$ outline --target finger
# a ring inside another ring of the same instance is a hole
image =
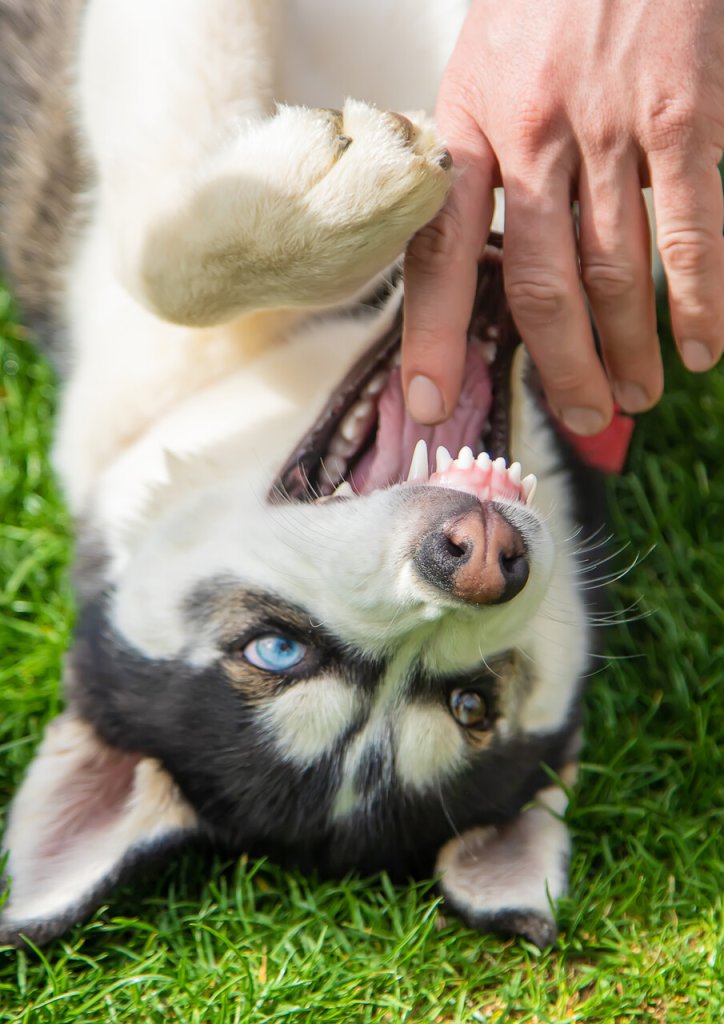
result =
[[[660,397],[663,387],[663,372],[656,326],[655,296],[651,271],[649,227],[639,181],[637,156],[632,153],[624,159],[584,162],[579,179],[579,243],[581,275],[599,333],[605,362],[614,396],[625,411],[638,412],[651,407]]]
[[[504,265],[506,293],[516,324],[538,368],[544,389],[553,410],[572,431],[586,435],[593,434],[603,429],[612,418],[613,404],[606,375],[596,352],[588,313],[580,283],[575,236],[570,200],[570,177],[567,173],[550,171],[536,180],[532,174],[528,180],[509,176],[503,168],[506,203],[506,231],[504,249]]]
[[[459,394],[465,359],[468,329],[476,290],[478,257],[487,236],[492,213],[492,186],[494,159],[486,141],[475,126],[468,125],[464,131],[448,135],[447,144],[459,173],[443,209],[430,223],[413,237],[405,256],[405,309],[402,348],[402,378],[408,411],[421,423],[441,422],[452,412]]]
[[[697,167],[693,160],[685,163],[666,154],[650,156],[650,172],[653,191],[658,246],[667,280],[672,329],[684,364],[692,371],[701,372],[710,369],[721,356],[724,345],[724,208],[721,179],[716,165]]]

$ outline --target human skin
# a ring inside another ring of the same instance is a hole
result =
[[[466,336],[474,295],[477,264],[490,226],[493,186],[504,185],[506,204],[504,267],[506,293],[515,321],[539,369],[550,406],[571,429],[581,434],[595,434],[611,420],[615,399],[626,412],[644,411],[661,397],[663,376],[650,265],[650,238],[641,185],[652,185],[659,251],[666,276],[672,327],[682,360],[689,370],[702,373],[716,363],[724,346],[724,207],[718,166],[724,147],[724,2],[716,0],[473,0],[440,88],[435,116],[459,172],[442,212],[412,239],[405,260],[406,303],[402,371],[408,409],[421,423],[440,422],[452,411],[460,388]],[[586,298],[600,335],[603,363],[595,351]],[[572,199],[579,202],[578,242],[571,209]]]

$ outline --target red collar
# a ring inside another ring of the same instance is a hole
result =
[[[582,460],[587,464],[608,473],[618,474],[622,472],[626,459],[635,423],[633,418],[622,413],[617,408],[610,424],[602,431],[594,435],[584,437],[574,433],[559,423],[559,429],[569,442]]]

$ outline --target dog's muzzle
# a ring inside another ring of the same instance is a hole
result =
[[[475,502],[472,507],[448,517],[424,535],[413,558],[416,568],[425,581],[464,601],[479,605],[493,605],[509,601],[521,591],[528,580],[529,564],[525,543],[518,529],[510,523],[494,501]],[[470,505],[469,497],[465,504]]]

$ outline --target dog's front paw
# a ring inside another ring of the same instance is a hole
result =
[[[200,326],[216,323],[252,309],[323,305],[346,299],[399,256],[408,238],[435,214],[445,199],[451,176],[451,160],[429,120],[421,115],[402,116],[350,99],[340,111],[281,106],[273,117],[243,124],[201,168],[197,168],[186,191],[174,192],[146,230],[132,233],[136,242],[125,278],[130,289],[157,314],[172,321]]]
[[[437,864],[442,892],[448,906],[474,928],[507,936],[521,935],[542,949],[554,944],[557,931],[552,905],[566,892],[570,841],[562,816],[565,810],[566,798],[562,790],[550,787],[538,793],[536,803],[506,825],[473,828],[449,841],[440,852]]]
[[[327,282],[329,294],[319,296],[320,300],[339,298],[360,286],[399,255],[410,236],[434,216],[444,201],[451,179],[452,158],[439,139],[431,121],[421,114],[406,115],[380,110],[361,102],[348,100],[342,112],[335,112],[334,162],[307,192],[299,196],[299,227],[303,235],[311,231],[310,243],[303,256],[313,266],[324,263],[333,275]]]

